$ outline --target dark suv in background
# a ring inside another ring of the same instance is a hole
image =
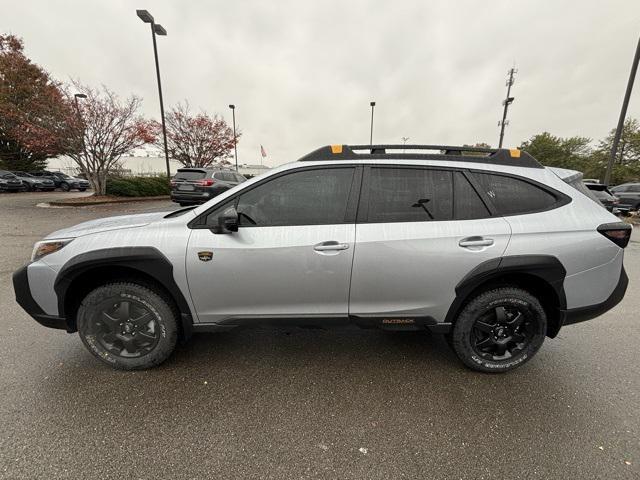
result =
[[[16,192],[20,191],[24,191],[26,188],[22,181],[14,174],[8,171],[0,170],[0,191]]]
[[[203,203],[216,196],[245,181],[246,178],[234,171],[216,168],[180,168],[171,180],[171,200],[178,203],[182,206]]]
[[[617,197],[619,198],[621,204],[625,204],[629,206],[632,210],[636,210],[640,209],[640,183],[626,183],[610,188],[611,192]]]
[[[87,180],[80,178],[72,177],[64,173],[57,171],[55,172],[43,170],[41,171],[33,172],[30,174],[43,178],[49,178],[55,183],[55,187],[64,191],[68,191],[75,189],[83,192],[90,188],[90,184]]]
[[[13,171],[12,173],[21,180],[24,185],[28,191],[34,191],[38,190],[45,191],[51,191],[55,190],[55,186],[54,182],[50,179],[37,177],[25,172],[19,171]]]

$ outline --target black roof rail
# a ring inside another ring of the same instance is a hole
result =
[[[349,160],[386,159],[390,160],[417,159],[442,160],[456,161],[536,168],[544,168],[538,161],[526,152],[518,149],[497,149],[468,146],[422,145],[403,145],[331,145],[322,147],[302,157],[298,161],[320,161],[333,160],[340,161]]]

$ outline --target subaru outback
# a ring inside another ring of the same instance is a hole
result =
[[[620,221],[590,197],[579,172],[544,167],[524,151],[441,146],[335,145],[321,148],[294,162],[238,185],[202,205],[172,212],[122,216],[92,221],[54,232],[34,246],[31,262],[13,275],[17,302],[40,324],[77,333],[93,356],[117,369],[141,369],[158,365],[170,356],[179,339],[186,340],[195,332],[228,330],[243,326],[272,325],[317,327],[346,326],[392,330],[427,330],[444,335],[462,363],[482,372],[504,372],[522,365],[536,354],[546,337],[554,338],[563,327],[596,317],[622,301],[628,282],[623,265],[623,252],[631,236],[631,226]]]

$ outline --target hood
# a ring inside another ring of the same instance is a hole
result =
[[[170,212],[155,212],[142,214],[117,216],[83,222],[74,226],[56,231],[48,235],[45,239],[64,238],[74,238],[90,234],[120,229],[144,226],[161,219]]]

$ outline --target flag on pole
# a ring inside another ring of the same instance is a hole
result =
[[[265,150],[263,146],[261,145],[260,144],[260,149],[262,158],[266,158],[267,155]]]

